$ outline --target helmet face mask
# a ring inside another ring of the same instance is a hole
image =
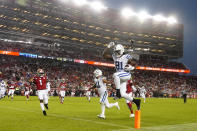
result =
[[[94,76],[98,78],[98,77],[102,76],[102,71],[100,69],[96,69],[94,72]]]
[[[114,48],[114,54],[119,57],[122,55],[123,55],[124,51],[124,47],[120,44],[117,44]]]
[[[121,56],[121,50],[118,50],[114,51],[114,54],[117,56]]]

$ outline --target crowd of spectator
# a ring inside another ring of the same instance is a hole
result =
[[[112,77],[114,70],[113,68],[103,67],[99,67],[88,65],[82,64],[78,64],[71,62],[63,62],[54,60],[46,59],[37,59],[21,57],[10,56],[0,55],[0,61],[1,77],[7,81],[15,81],[19,82],[24,81],[28,81],[35,75],[38,68],[42,68],[44,69],[51,84],[52,94],[55,95],[57,94],[57,88],[62,78],[65,78],[67,82],[67,88],[66,95],[70,95],[83,96],[85,93],[85,89],[88,85],[90,87],[94,85],[93,80],[93,73],[94,69],[99,68],[103,71],[103,73],[112,83],[111,88],[109,88],[109,96],[115,96],[115,91],[113,83],[113,79]],[[154,97],[181,97],[183,91],[188,91],[188,96],[193,98],[197,97],[197,77],[193,76],[194,77],[188,76],[182,76],[176,73],[171,73],[152,71],[140,71],[136,70],[133,74],[134,85],[137,87],[145,87],[147,91],[147,96]],[[96,91],[92,89],[92,95],[96,95]]]
[[[46,47],[31,45],[27,45],[15,43],[7,43],[0,41],[0,50],[13,51],[18,52],[22,52],[27,53],[36,54],[44,56],[60,57],[76,59],[91,60],[98,61],[109,62],[104,59],[102,57],[102,51],[92,51],[78,48],[70,47],[69,48],[67,47],[62,48],[61,46],[59,47]],[[148,58],[150,57],[145,57],[142,55],[139,60],[138,63],[139,66],[156,67],[163,68],[182,69],[186,69],[185,65],[181,63],[172,61],[168,61],[167,59],[162,59],[159,57],[154,57]],[[111,62],[109,63],[112,63],[112,60]]]

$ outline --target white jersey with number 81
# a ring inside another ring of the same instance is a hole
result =
[[[128,60],[132,58],[130,54],[124,54],[120,57],[118,57],[114,54],[113,53],[112,57],[114,61],[115,67],[117,72],[121,72],[125,70],[124,69],[128,62]]]

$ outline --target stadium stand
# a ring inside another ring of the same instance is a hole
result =
[[[101,56],[103,50],[111,40],[123,44],[126,49],[132,49],[139,57],[138,65],[142,66],[177,69],[187,69],[183,63],[173,61],[171,60],[183,57],[183,24],[176,24],[170,28],[164,23],[153,24],[153,21],[148,21],[142,25],[139,22],[132,20],[127,23],[123,22],[119,17],[117,12],[111,9],[104,14],[98,15],[96,16],[86,9],[77,8],[71,5],[62,5],[52,0],[50,2],[45,0],[34,1],[30,0],[24,5],[19,4],[14,0],[9,1],[3,0],[0,6],[0,50],[7,51],[30,53],[48,57],[62,57],[74,59],[80,59],[107,62]],[[45,70],[52,85],[52,90],[56,90],[61,78],[66,78],[68,85],[67,95],[71,95],[71,92],[75,92],[75,95],[83,96],[84,92],[84,86],[92,85],[92,73],[95,68],[99,68],[103,70],[105,76],[111,81],[112,81],[113,68],[101,67],[74,63],[73,61],[59,61],[51,59],[30,58],[0,55],[1,68],[1,72],[0,76],[8,81],[15,81],[19,82],[24,81],[28,81],[35,73],[37,68],[41,67]],[[148,91],[147,95],[151,97],[153,96],[168,97],[180,97],[182,90],[186,90],[190,93],[189,97],[197,97],[197,77],[193,76],[185,76],[175,73],[151,71],[136,71],[133,76],[137,86],[145,86]],[[110,96],[114,96],[114,89],[109,89]],[[96,94],[93,90],[91,94]]]

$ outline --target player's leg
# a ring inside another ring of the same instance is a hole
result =
[[[64,100],[64,95],[65,97],[64,91],[60,91],[60,103],[63,104]]]
[[[44,105],[47,110],[48,110],[48,90],[43,90],[43,95],[44,93],[43,97],[44,95]]]
[[[2,90],[0,88],[0,99],[2,99]]]
[[[105,105],[103,101],[106,96],[106,93],[102,93],[104,94],[100,94],[100,98],[101,108],[101,114],[97,115],[97,117],[104,119],[105,119]]]
[[[61,90],[60,92],[59,90],[58,95],[60,102],[61,104],[62,99],[61,94]]]
[[[3,99],[5,96],[6,90],[4,88],[3,93]]]
[[[62,91],[61,97],[61,101],[63,105],[65,95],[65,91]]]
[[[120,92],[122,97],[130,101],[130,102],[134,102],[136,105],[138,110],[140,110],[141,99],[140,101],[140,99],[136,99],[131,96],[129,96],[126,92],[126,86],[127,82],[122,82],[121,85]]]
[[[105,107],[104,103],[101,103],[101,114],[99,115],[104,116],[105,116]]]
[[[14,90],[11,90],[11,98],[13,101],[14,94]]]
[[[143,96],[144,102],[145,103],[146,98],[144,94]]]
[[[127,100],[126,99],[126,103],[128,108],[130,112],[130,117],[134,117],[133,109],[132,106],[132,102],[131,102]],[[130,96],[132,96],[132,93],[129,93]]]
[[[87,93],[88,97],[87,95],[88,98],[89,103],[90,101],[90,91],[88,91]]]
[[[1,88],[0,90],[0,99],[4,98],[3,97],[3,94],[2,96],[3,92]]]
[[[47,92],[47,96],[49,100],[50,99],[50,95],[48,90]]]
[[[11,94],[11,90],[9,90],[8,93],[8,98],[9,98]]]
[[[39,96],[41,110],[43,111],[43,115],[47,116],[45,115],[47,115],[45,110],[43,100],[44,100],[44,96],[42,90],[38,90],[38,98]]]
[[[103,100],[102,98],[101,102],[104,103],[107,108],[117,107],[118,110],[120,110],[120,108],[118,104],[118,102],[114,103],[109,103],[108,98],[108,94],[106,90],[103,96]]]
[[[126,86],[127,82],[125,81],[126,82],[121,82],[121,86],[120,91],[121,97],[125,98],[126,100],[133,101],[133,97],[129,96],[130,95],[126,93]]]
[[[1,100],[4,96],[3,93],[5,92],[2,90],[0,90],[0,98]]]
[[[29,92],[27,91],[26,90],[25,95],[27,100],[29,100]]]
[[[113,74],[114,82],[116,89],[116,97],[118,97],[114,99],[117,99],[121,97],[120,92],[120,77],[118,75],[121,73],[117,72]]]
[[[130,117],[134,117],[133,109],[132,106],[132,102],[131,102],[127,100],[126,99],[126,103],[128,108],[130,112]]]
[[[108,99],[106,98],[105,102],[105,106],[108,108],[116,107],[119,111],[120,109],[118,102],[114,103],[109,103]]]
[[[113,74],[114,82],[114,83],[116,87],[116,89],[120,89],[120,77],[118,75],[121,73],[117,72]]]

